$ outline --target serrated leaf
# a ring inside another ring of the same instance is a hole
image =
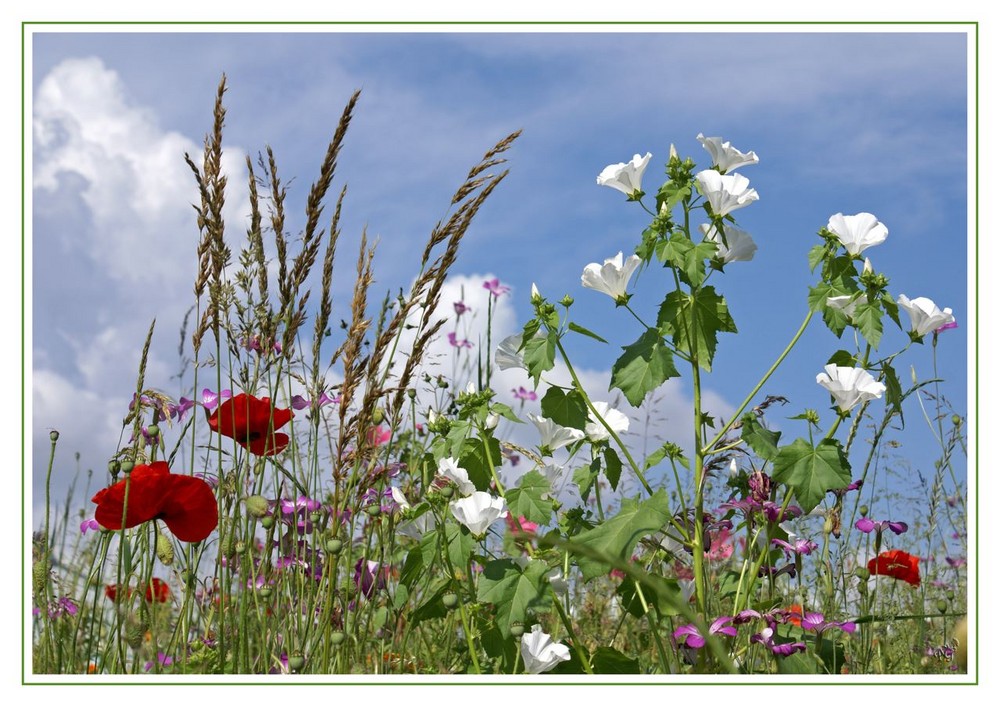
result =
[[[453,568],[465,570],[469,559],[478,547],[475,539],[463,525],[447,523],[444,530],[447,556]]]
[[[879,307],[874,303],[867,302],[856,308],[852,318],[854,324],[873,348],[877,349],[883,332],[882,317],[882,313]]]
[[[581,499],[585,502],[587,502],[589,494],[598,477],[600,470],[600,464],[599,459],[594,459],[589,466],[576,469],[573,473],[573,480],[577,485],[580,491]]]
[[[884,310],[893,322],[902,330],[898,312],[899,308],[897,304],[888,293],[883,293],[881,300]]]
[[[692,294],[676,291],[669,294],[661,305],[658,315],[658,325],[662,333],[671,336],[677,348],[696,358],[700,367],[710,372],[717,345],[717,336],[719,332],[736,333],[737,329],[723,297],[717,294],[713,287],[708,286]]]
[[[523,358],[529,375],[537,387],[541,374],[553,368],[555,359],[555,345],[558,338],[556,332],[550,332],[544,336],[533,336],[529,339],[525,333],[523,347]]]
[[[496,610],[496,625],[505,639],[510,637],[510,625],[515,622],[524,623],[530,609],[539,609],[547,605],[547,585],[543,578],[548,569],[547,563],[536,560],[529,561],[523,569],[516,563],[508,559],[487,562],[480,577],[476,600],[494,605]]]
[[[819,265],[825,258],[827,250],[825,244],[819,244],[811,248],[808,253],[808,262],[810,271],[814,271],[817,265]]]
[[[904,397],[900,381],[897,374],[889,362],[885,362],[882,366],[883,379],[886,386],[886,403],[894,412],[899,414],[901,427],[904,425],[902,402]]]
[[[538,471],[530,471],[521,478],[516,487],[507,489],[505,497],[509,512],[515,517],[523,516],[529,521],[543,525],[547,524],[551,519],[553,510],[551,485],[546,477]]]
[[[777,456],[778,450],[777,443],[781,435],[780,431],[770,431],[761,424],[753,413],[745,413],[742,418],[741,437],[757,455],[766,460],[772,460]]]
[[[680,375],[674,366],[672,352],[663,343],[659,331],[650,327],[636,342],[623,348],[624,353],[615,363],[612,368],[611,388],[619,388],[633,407],[638,407],[646,396],[669,378]]]
[[[467,470],[470,480],[479,491],[488,491],[493,478],[493,468],[502,461],[501,449],[498,441],[490,435],[485,441],[489,449],[489,455],[487,455],[483,440],[478,438],[465,439],[459,458],[459,466]]]
[[[632,499],[624,498],[619,513],[589,530],[584,531],[575,536],[575,542],[599,553],[624,560],[631,556],[631,552],[642,537],[658,531],[667,523],[671,514],[669,500],[664,490],[660,488],[654,495],[641,502]],[[610,566],[604,562],[579,555],[576,559],[586,581],[609,571]]]
[[[611,486],[612,490],[616,491],[620,479],[622,468],[622,463],[616,451],[610,447],[606,447],[603,454],[605,463],[605,474]]]
[[[571,390],[567,392],[560,388],[553,386],[546,392],[541,401],[541,415],[564,427],[570,427],[580,430],[584,430],[588,419],[588,413],[586,403],[582,395],[577,390]]]
[[[857,365],[857,361],[854,355],[845,350],[838,350],[828,359],[827,364],[834,364],[843,367],[849,367],[853,368]]]
[[[608,341],[595,333],[573,322],[569,322],[568,327],[569,330],[594,339],[605,344],[609,343]]]
[[[677,269],[683,281],[694,287],[700,286],[704,280],[706,269],[706,260],[710,259],[716,254],[717,246],[713,241],[706,241],[696,244],[681,232],[674,232],[669,239],[660,243],[657,247],[657,255],[660,261]]]
[[[657,194],[657,213],[661,213],[665,204],[667,213],[672,212],[674,208],[691,194],[691,187],[690,183],[679,184],[671,180],[661,186]]]
[[[806,439],[798,438],[790,445],[780,448],[775,459],[772,477],[775,481],[785,484],[792,489],[798,502],[804,513],[808,513],[822,501],[829,489],[843,488],[851,483],[851,472],[849,463],[838,441],[829,439],[822,440],[815,448]]]

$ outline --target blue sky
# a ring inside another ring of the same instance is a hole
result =
[[[107,458],[116,451],[144,335],[154,315],[158,323],[147,382],[177,396],[178,331],[191,297],[197,234],[190,204],[197,199],[182,152],[196,153],[210,124],[213,93],[223,71],[228,77],[226,147],[232,174],[230,239],[242,238],[244,157],[271,145],[291,189],[291,213],[298,213],[344,104],[355,87],[363,93],[340,160],[335,188],[348,183],[333,314],[346,312],[355,244],[362,229],[380,237],[376,292],[408,286],[426,237],[471,165],[498,139],[519,128],[525,131],[509,154],[510,176],[485,206],[467,237],[455,269],[476,311],[485,311],[480,282],[495,275],[514,289],[497,310],[499,335],[510,333],[528,318],[531,282],[552,299],[574,296],[574,319],[614,342],[610,348],[579,341],[578,358],[596,392],[620,349],[640,334],[606,296],[580,287],[582,267],[634,247],[647,220],[623,195],[594,183],[603,167],[649,150],[654,154],[644,182],[656,191],[671,142],[706,168],[709,158],[694,136],[718,135],[760,155],[760,164],[742,169],[761,199],[734,215],[760,246],[753,262],[732,264],[715,285],[726,295],[740,334],[724,337],[708,387],[718,411],[734,408],[791,337],[806,311],[807,252],[832,213],[872,212],[890,229],[887,242],[865,254],[890,277],[892,293],[928,297],[954,311],[961,328],[941,335],[937,357],[949,400],[964,415],[967,405],[968,304],[967,51],[965,34],[900,32],[382,33],[335,33],[303,33],[34,33],[31,46],[34,131],[32,237],[34,490],[40,491],[50,428],[63,433],[55,474],[57,486],[73,476],[75,450],[101,483]],[[846,347],[816,322],[765,392],[789,397],[788,416],[816,407],[829,422],[829,397],[813,381],[832,351]],[[934,452],[915,404],[906,408],[903,457],[929,478]],[[669,384],[656,413],[669,418],[659,430],[672,435],[690,392],[687,380]],[[652,317],[664,293],[662,273],[650,270],[638,280],[634,304]],[[899,362],[905,383],[911,363],[922,379],[931,376],[930,344],[912,348]],[[881,349],[895,351],[907,338],[892,327]],[[773,418],[790,439],[804,431],[788,420]]]

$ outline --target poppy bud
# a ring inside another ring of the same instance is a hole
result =
[[[310,514],[310,521],[314,524],[318,524],[323,516],[317,511],[315,511]]]
[[[859,508],[859,512],[862,517],[866,517],[868,515],[869,509],[867,505],[863,505]]]
[[[147,435],[151,438],[156,438],[159,434],[159,429],[158,425],[154,424],[147,427]]]
[[[156,541],[156,555],[163,564],[168,566],[172,564],[174,560],[174,549],[173,545],[167,536],[163,534],[157,534]]]
[[[867,581],[870,577],[870,573],[868,569],[863,567],[859,567],[854,570],[855,576],[863,581]]]
[[[515,638],[521,637],[524,633],[524,628],[523,624],[519,622],[514,622],[510,627],[510,634]]]
[[[111,475],[115,477],[119,474],[120,470],[120,463],[116,460],[111,460],[108,464],[108,470]]]
[[[948,611],[948,602],[943,599],[939,599],[936,603],[936,607],[939,612],[943,614]]]
[[[383,408],[377,408],[372,415],[372,420],[374,424],[378,425],[382,423],[385,418],[385,414]]]
[[[408,388],[407,393],[408,397],[412,400],[416,398],[417,392],[415,388]]]
[[[339,553],[343,546],[343,542],[338,538],[331,538],[326,541],[325,546],[326,550],[331,554],[335,555]]]
[[[455,608],[458,604],[458,597],[456,593],[452,592],[448,592],[442,596],[442,602],[445,607],[450,610]]]
[[[334,646],[339,645],[343,643],[347,635],[342,631],[335,631],[330,634],[330,641]]]
[[[54,443],[58,441],[60,433],[56,430],[52,430],[50,433],[50,440]]]
[[[294,655],[288,657],[288,665],[291,670],[298,672],[304,667],[305,663],[305,658],[300,655]]]
[[[275,520],[273,516],[264,516],[261,520],[261,524],[264,529],[270,529],[275,525]]]
[[[121,471],[126,474],[130,474],[134,467],[134,461],[126,460],[121,462],[119,466]]]
[[[255,518],[261,518],[266,517],[269,509],[267,500],[263,496],[257,495],[253,495],[244,499],[244,504],[248,513]]]

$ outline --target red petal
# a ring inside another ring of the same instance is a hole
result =
[[[98,491],[91,500],[99,506],[94,515],[100,525],[111,530],[121,530],[124,512],[126,486],[128,486],[128,506],[124,527],[130,528],[153,519],[159,514],[164,485],[170,477],[169,466],[164,462],[155,462],[150,465],[137,465],[127,477],[108,488]]]
[[[270,440],[265,440],[263,437],[251,440],[245,447],[252,453],[259,456],[268,456],[277,454],[281,452],[288,446],[290,439],[288,435],[281,433],[273,433]]]
[[[170,484],[164,495],[161,510],[157,517],[163,520],[177,539],[186,542],[198,542],[204,540],[218,526],[218,512],[216,499],[208,483],[199,478],[183,475],[170,475]]]
[[[159,578],[152,578],[149,586],[146,591],[146,601],[151,602],[156,601],[162,603],[168,601],[170,592],[168,584]]]

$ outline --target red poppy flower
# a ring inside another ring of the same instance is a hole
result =
[[[792,604],[785,609],[786,621],[796,626],[801,626],[802,618],[802,607],[798,604]]]
[[[155,601],[160,603],[164,603],[168,601],[170,594],[169,586],[165,581],[154,577],[147,588],[145,595],[147,601],[151,602]]]
[[[112,584],[111,585],[107,585],[104,592],[107,598],[114,602],[117,599],[118,585]],[[132,593],[132,589],[129,587],[125,587],[125,596],[130,597]]]
[[[210,486],[203,480],[192,476],[171,474],[167,462],[155,462],[149,465],[136,465],[127,478],[95,494],[91,501],[98,505],[95,518],[101,526],[113,530],[121,529],[124,515],[124,527],[131,528],[154,519],[162,519],[177,539],[186,542],[197,542],[205,539],[218,525],[217,503]],[[125,507],[126,487],[128,491],[127,513]]]
[[[887,576],[904,581],[914,586],[920,586],[919,558],[903,551],[894,549],[882,553],[868,562],[868,569],[871,574]]]
[[[257,456],[267,456],[277,454],[284,450],[290,442],[288,435],[273,431],[283,426],[293,417],[292,410],[273,407],[268,397],[259,399],[251,395],[241,393],[221,404],[208,418],[208,423],[211,429],[233,439],[239,444]]]

